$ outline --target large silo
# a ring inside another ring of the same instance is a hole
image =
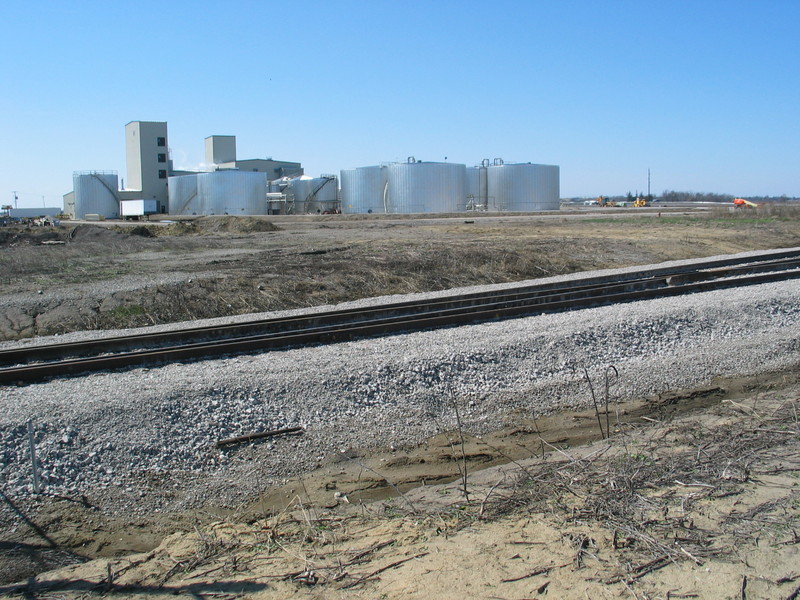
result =
[[[204,215],[265,215],[267,211],[267,203],[266,199],[267,185],[266,173],[256,172],[246,172],[234,170],[224,170],[207,173],[201,173],[197,175],[197,187],[200,207]]]
[[[560,205],[559,198],[560,193],[559,182],[559,167],[551,165],[541,165],[528,163],[522,164],[506,164],[496,161],[493,165],[487,167],[487,178],[488,196],[494,199],[494,203],[497,209],[502,210],[520,212],[552,210],[558,210]]]
[[[312,214],[335,210],[338,204],[338,185],[337,178],[332,175],[315,178],[304,176],[296,177],[289,181],[290,194],[293,199],[293,212],[297,214],[307,213]]]
[[[487,170],[485,165],[466,168],[466,199],[465,210],[489,210],[488,201],[487,178]]]
[[[346,214],[382,214],[386,212],[385,199],[386,201],[387,168],[380,166],[368,166],[354,169],[341,171],[341,211]]]
[[[169,213],[173,215],[200,215],[204,214],[203,209],[200,205],[200,199],[198,195],[198,186],[196,174],[169,177],[168,182],[169,206]]]
[[[438,213],[455,212],[464,207],[466,199],[466,168],[464,164],[419,162],[410,157],[407,163],[391,163],[387,168],[387,212],[404,214],[413,213]]]
[[[340,188],[341,210],[342,213],[353,212],[350,210],[346,209],[346,199],[352,196],[352,190],[356,173],[356,169],[344,169],[340,171]]]
[[[73,176],[74,204],[75,210],[74,219],[84,219],[87,215],[98,215],[103,218],[119,218],[119,210],[118,177],[116,171],[88,171],[84,172],[75,172]]]

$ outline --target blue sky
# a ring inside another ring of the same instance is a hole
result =
[[[125,179],[124,125],[131,120],[168,121],[171,153],[176,167],[193,168],[204,162],[204,137],[215,134],[236,135],[238,157],[300,161],[311,175],[408,158],[476,164],[484,158],[561,165],[561,197],[611,195],[647,190],[647,169],[652,171],[652,189],[756,195],[800,195],[800,0],[695,1],[466,1],[162,2],[10,2],[3,2],[3,34],[0,38],[0,203],[7,204],[18,190],[20,206],[61,205],[61,195],[71,189],[73,170],[115,170]]]

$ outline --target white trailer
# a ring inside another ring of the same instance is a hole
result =
[[[154,199],[138,199],[136,200],[128,200],[120,201],[120,214],[123,219],[135,219],[157,213],[157,201]]]

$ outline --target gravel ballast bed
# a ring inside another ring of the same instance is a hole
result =
[[[3,389],[0,404],[0,486],[9,497],[28,497],[33,491],[25,422],[33,420],[44,488],[53,494],[88,495],[95,503],[122,511],[177,510],[206,503],[235,504],[269,484],[318,465],[345,449],[410,445],[454,425],[450,397],[462,402],[461,416],[467,429],[477,434],[507,425],[514,414],[541,414],[565,408],[585,408],[592,402],[582,369],[599,378],[608,365],[615,365],[620,376],[612,391],[614,399],[627,400],[709,383],[716,376],[748,376],[793,368],[800,362],[800,281],[784,282],[592,309],[325,346],[87,376]],[[305,434],[220,450],[213,446],[221,438],[297,425],[305,426]]]

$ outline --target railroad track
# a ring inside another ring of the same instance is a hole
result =
[[[106,338],[92,341],[32,346],[0,351],[0,384],[17,384],[86,372],[147,366],[219,356],[338,342],[367,337],[584,308],[783,280],[800,277],[800,249],[767,252],[748,257],[734,256],[675,267],[656,267],[636,272],[582,278],[564,282],[526,285],[505,289],[282,318],[257,320],[229,325],[188,328],[175,331]]]

